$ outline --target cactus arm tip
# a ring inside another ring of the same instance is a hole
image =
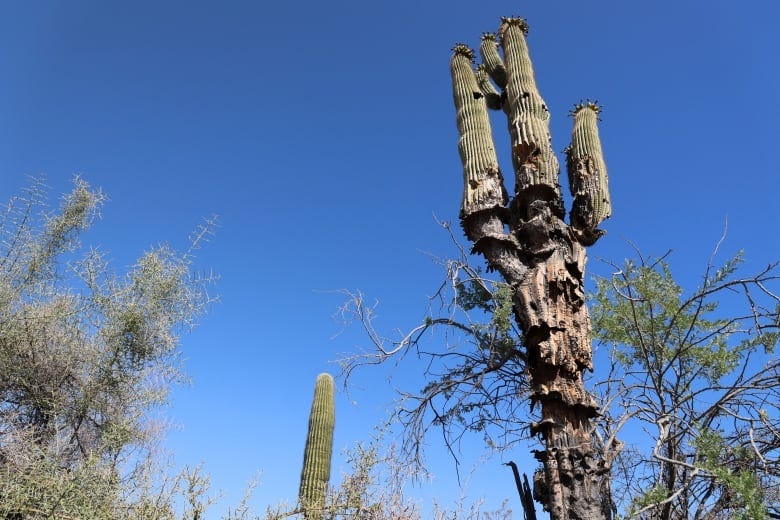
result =
[[[502,25],[501,23],[501,28],[504,29],[511,26],[516,26],[526,35],[528,34],[530,27],[526,19],[521,17],[512,16],[510,17],[501,17]],[[503,31],[501,29],[499,32],[500,37]]]
[[[594,112],[598,117],[604,109],[603,105],[599,104],[598,100],[585,99],[575,104],[573,108],[569,112],[569,117],[575,117],[581,111],[586,109]],[[598,120],[601,121],[600,117]]]
[[[475,53],[468,45],[461,43],[456,43],[451,50],[452,50],[453,58],[457,56],[463,56],[469,59],[469,61],[473,63],[475,60]]]
[[[498,45],[497,38],[495,33],[486,32],[482,34],[481,42],[479,48],[485,70],[493,80],[499,88],[504,89],[507,81],[505,64],[498,52]]]

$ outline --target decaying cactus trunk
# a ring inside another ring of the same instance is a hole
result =
[[[309,421],[299,493],[299,499],[305,520],[320,520],[325,517],[324,512],[326,497],[330,476],[334,428],[335,424],[334,381],[332,376],[327,373],[322,373],[317,377]]]
[[[460,217],[464,231],[478,253],[513,287],[514,315],[523,332],[531,390],[531,408],[541,405],[541,420],[532,424],[532,433],[540,436],[545,449],[535,453],[543,468],[534,475],[534,497],[555,520],[591,520],[612,518],[612,503],[609,491],[609,474],[612,455],[594,445],[592,421],[597,412],[596,403],[583,384],[583,371],[592,367],[589,315],[584,298],[583,281],[586,258],[585,249],[604,233],[596,227],[611,214],[606,172],[597,129],[598,105],[589,102],[575,107],[572,141],[567,151],[568,181],[574,198],[569,225],[563,220],[565,212],[559,182],[559,164],[551,145],[548,109],[537,89],[526,42],[527,23],[521,18],[503,18],[498,35],[484,34],[480,46],[483,64],[473,70],[474,53],[465,45],[457,45],[450,60],[459,135],[459,151],[463,165],[464,189]],[[495,152],[487,109],[503,109],[508,119],[515,179],[514,196],[509,200]]]

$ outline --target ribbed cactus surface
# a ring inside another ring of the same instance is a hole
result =
[[[560,169],[557,157],[552,149],[549,126],[550,116],[548,109],[537,88],[528,47],[526,42],[527,24],[522,18],[503,18],[499,31],[499,35],[504,55],[505,66],[507,71],[506,100],[504,108],[507,115],[512,145],[512,154],[513,166],[516,173],[516,193],[520,194],[529,188],[544,187],[548,189],[552,200],[560,200],[560,189],[558,179]]]
[[[480,52],[484,66],[491,78],[495,81],[499,88],[504,89],[507,81],[506,70],[502,59],[498,52],[498,44],[494,33],[483,33],[480,46]]]
[[[485,65],[481,64],[475,69],[475,75],[479,87],[481,91],[485,96],[487,106],[491,109],[496,110],[500,109],[502,105],[501,94],[496,89],[491,81]]]
[[[474,54],[467,46],[459,45],[454,48],[451,60],[451,69],[454,101],[456,108],[456,118],[460,136],[458,146],[463,166],[464,188],[461,209],[462,217],[478,211],[504,206],[508,200],[494,146],[485,97],[478,84],[472,65]]]
[[[323,373],[317,376],[309,421],[299,493],[299,498],[306,520],[321,520],[324,516],[324,510],[326,495],[330,477],[333,437],[335,422],[334,385],[333,377],[329,374]]]
[[[595,229],[603,221],[611,215],[611,204],[608,186],[608,177],[597,126],[598,116],[600,109],[596,103],[587,102],[577,105],[573,111],[574,123],[571,143],[567,150],[567,170],[571,193],[574,198],[571,214],[571,225],[580,230],[588,230]]]

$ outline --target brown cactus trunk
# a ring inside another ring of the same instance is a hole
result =
[[[540,436],[545,449],[534,453],[545,469],[534,474],[534,498],[544,506],[553,520],[585,520],[608,519],[612,517],[609,490],[609,460],[592,444],[592,419],[596,414],[596,404],[583,384],[583,371],[592,367],[589,333],[590,321],[584,299],[583,278],[586,257],[584,247],[577,241],[574,233],[563,221],[539,203],[540,209],[528,218],[520,218],[504,240],[486,235],[481,218],[463,218],[463,224],[468,236],[476,239],[476,246],[514,288],[515,318],[523,330],[531,390],[531,407],[541,405],[541,420],[532,424],[532,433]],[[508,237],[524,237],[514,245]]]
[[[608,490],[608,471],[603,456],[592,446],[592,421],[597,407],[583,385],[583,371],[591,366],[588,313],[583,299],[582,278],[585,260],[584,248],[574,240],[567,240],[548,257],[530,269],[515,296],[520,313],[517,320],[525,326],[525,341],[532,392],[532,407],[538,402],[541,406],[541,420],[531,426],[532,433],[539,435],[546,449],[534,454],[545,469],[534,474],[534,496],[550,513],[552,519],[593,519],[612,518]]]
[[[499,32],[503,57],[499,54],[495,35],[484,35],[481,47],[484,69],[501,90],[500,94],[488,83],[482,70],[475,75],[471,65],[474,53],[462,45],[456,46],[451,63],[464,181],[461,223],[476,251],[513,287],[515,319],[523,331],[531,390],[531,408],[541,405],[541,420],[531,424],[532,433],[539,436],[545,449],[534,453],[543,466],[534,476],[534,499],[542,504],[553,520],[607,520],[612,518],[609,472],[612,456],[593,443],[593,420],[598,409],[583,383],[583,371],[592,368],[589,317],[584,297],[583,281],[586,259],[585,249],[604,233],[596,227],[611,213],[607,177],[596,127],[598,107],[591,103],[574,108],[575,126],[567,158],[570,186],[574,199],[571,225],[566,224],[558,179],[559,165],[550,143],[549,112],[537,89],[525,39],[527,26],[521,18],[504,19]],[[508,118],[515,178],[515,196],[509,202],[495,153],[486,108],[496,108],[496,97]]]

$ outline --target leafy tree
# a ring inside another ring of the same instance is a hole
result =
[[[90,226],[106,198],[78,177],[71,192],[64,196],[57,211],[49,211],[42,181],[34,181],[22,196],[11,199],[0,218],[0,442],[0,518],[169,518],[172,514],[172,494],[187,475],[156,481],[152,452],[161,429],[152,414],[163,403],[172,384],[182,381],[178,356],[179,334],[191,327],[213,299],[206,290],[212,279],[192,273],[193,252],[213,230],[214,222],[210,220],[193,235],[191,249],[181,255],[165,245],[148,250],[123,277],[114,273],[100,250],[82,248],[78,239]]]
[[[625,447],[616,465],[615,482],[623,509],[633,517],[652,519],[683,519],[749,518],[754,520],[779,516],[780,459],[780,361],[774,354],[778,339],[780,297],[770,289],[780,278],[777,262],[746,278],[737,273],[743,258],[739,254],[720,268],[707,267],[699,287],[687,291],[676,282],[665,258],[649,260],[640,255],[638,260],[614,266],[614,276],[598,281],[592,307],[595,338],[610,348],[612,373],[597,385],[602,395],[602,437],[613,439],[622,430],[624,439],[635,438],[640,430],[654,434],[652,442],[635,442]]]

